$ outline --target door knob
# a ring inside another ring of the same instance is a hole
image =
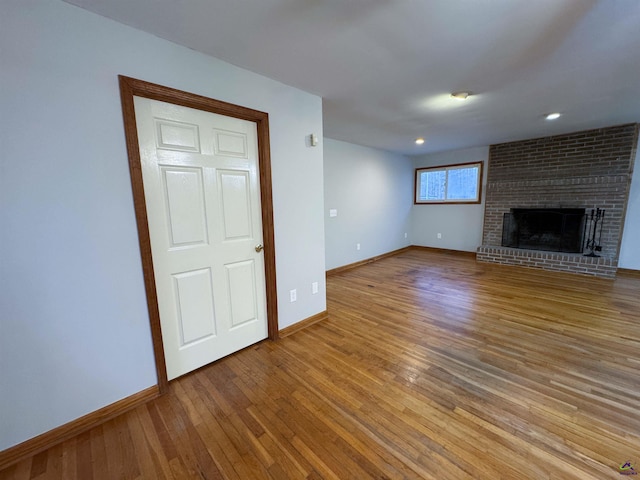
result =
[[[255,251],[259,253],[260,252],[264,249],[264,246],[262,245],[258,245],[255,247]]]

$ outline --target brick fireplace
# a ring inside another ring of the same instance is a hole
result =
[[[638,124],[623,125],[543,138],[494,145],[490,147],[484,218],[483,244],[477,251],[477,261],[508,264],[585,274],[611,278],[616,274],[620,244],[638,135]],[[513,209],[584,209],[588,212],[597,208],[604,209],[606,213],[602,226],[599,257],[583,256],[587,252],[571,253],[523,249],[503,246],[503,217]]]

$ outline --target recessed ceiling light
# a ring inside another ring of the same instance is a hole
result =
[[[467,92],[463,91],[464,92],[459,92],[453,93],[452,92],[451,97],[459,100],[466,100],[471,94],[471,92]]]
[[[425,143],[425,139],[421,137],[415,140],[415,142],[417,145],[421,145]]]
[[[546,120],[553,120],[558,119],[561,115],[562,114],[555,112],[557,113],[551,113],[546,115]]]

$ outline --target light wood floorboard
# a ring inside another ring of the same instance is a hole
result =
[[[619,464],[631,460],[640,471],[640,278],[624,275],[613,281],[513,267],[478,264],[470,257],[412,250],[328,278],[328,318],[277,342],[265,341],[170,383],[170,393],[85,433],[0,472],[0,480],[47,479],[84,480],[101,479],[464,479],[593,479],[620,478]]]

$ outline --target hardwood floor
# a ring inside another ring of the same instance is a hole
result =
[[[619,464],[630,460],[640,471],[640,277],[622,276],[614,281],[477,263],[470,257],[413,250],[328,278],[328,319],[277,342],[265,341],[171,383],[170,393],[88,432],[0,472],[0,479],[369,479],[620,479]]]

